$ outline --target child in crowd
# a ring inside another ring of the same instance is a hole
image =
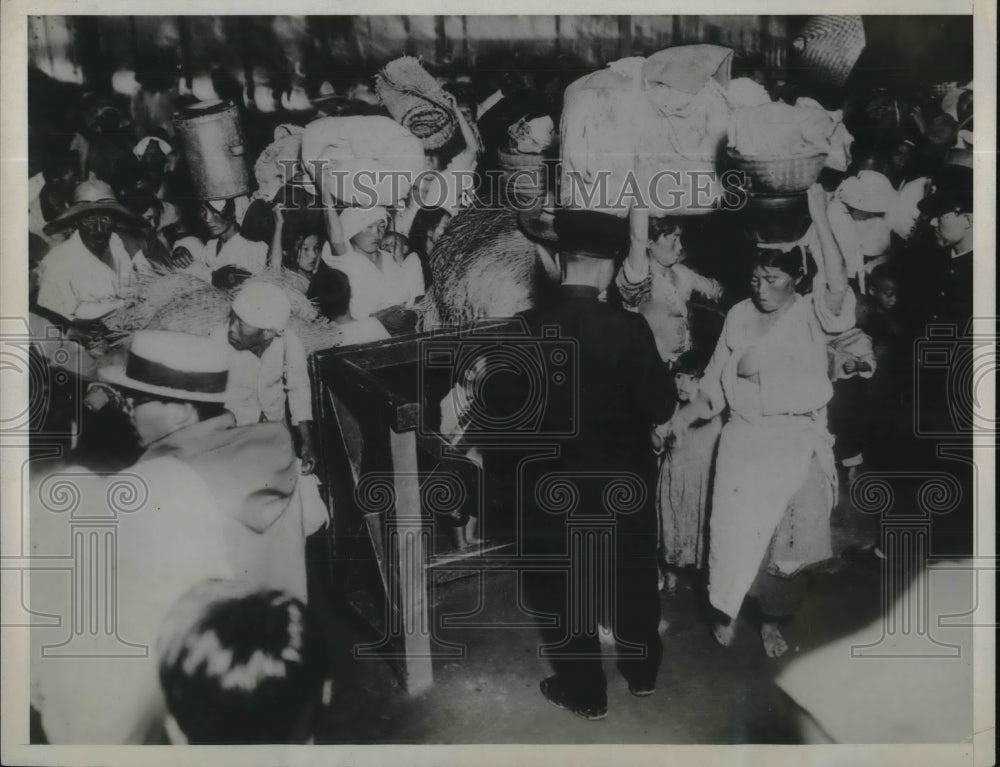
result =
[[[912,354],[908,346],[906,329],[901,310],[899,277],[889,265],[880,265],[874,269],[869,278],[866,294],[859,301],[856,308],[857,326],[871,338],[876,369],[868,384],[868,399],[867,418],[869,431],[866,452],[870,452],[877,465],[881,465],[883,453],[892,450],[893,435],[907,420],[903,411],[905,393],[912,390],[910,379],[912,372]]]
[[[313,278],[307,297],[315,302],[322,315],[339,324],[342,332],[340,345],[344,346],[360,344],[389,339],[390,335],[382,323],[375,316],[371,316],[355,319],[350,312],[351,294],[350,278],[343,272],[332,268],[321,262]]]
[[[326,657],[320,632],[306,606],[289,594],[238,581],[207,580],[192,588],[175,603],[163,622],[158,641],[159,678],[169,712],[166,723],[167,734],[173,744],[264,744],[311,743],[318,714],[330,700],[331,685],[326,676]]]
[[[695,352],[687,351],[679,356],[674,367],[674,379],[678,401],[676,416],[654,430],[652,436],[654,450],[664,455],[658,482],[658,506],[661,523],[663,561],[666,566],[663,589],[668,595],[677,592],[677,569],[690,566],[702,567],[706,550],[705,533],[712,487],[711,478],[715,452],[722,426],[719,414],[696,412],[700,382],[707,362]]]
[[[652,330],[661,358],[669,364],[692,347],[688,305],[696,294],[711,302],[718,302],[722,296],[722,287],[716,280],[703,276],[682,262],[684,258],[683,227],[677,218],[650,219],[649,208],[636,204],[629,213],[630,243],[628,256],[617,273],[616,284],[625,307],[644,316]]]

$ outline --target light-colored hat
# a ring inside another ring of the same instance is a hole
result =
[[[101,368],[98,372],[99,379],[115,386],[162,396],[167,399],[207,402],[224,402],[228,376],[228,348],[208,338],[172,331],[139,330],[135,332],[124,364]]]
[[[43,230],[46,234],[51,234],[72,224],[81,216],[88,213],[101,211],[114,214],[120,219],[136,226],[143,227],[147,225],[146,221],[135,214],[118,202],[110,185],[98,179],[89,179],[81,183],[74,189],[73,204],[57,218],[46,224]]]
[[[856,176],[846,179],[841,185],[838,191],[838,195],[842,202],[854,209],[870,213],[884,213],[888,211],[897,193],[886,176],[876,171],[862,170]]]
[[[233,301],[232,310],[245,322],[259,329],[280,331],[284,330],[290,317],[291,307],[288,297],[280,287],[267,282],[250,282],[245,284]]]
[[[173,153],[173,149],[168,142],[158,137],[152,136],[148,136],[141,139],[133,148],[132,152],[137,159],[141,159],[149,148],[150,144],[154,144],[158,145],[163,154],[167,156]]]
[[[349,241],[360,232],[369,226],[387,217],[387,210],[379,205],[368,208],[353,207],[344,209],[339,215],[345,238]]]

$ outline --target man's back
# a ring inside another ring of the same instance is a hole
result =
[[[547,326],[559,328],[559,338],[573,342],[576,359],[576,380],[571,383],[573,396],[577,398],[579,418],[574,434],[559,440],[563,455],[562,462],[567,468],[617,471],[626,470],[641,474],[654,471],[655,464],[648,437],[650,428],[666,419],[668,412],[668,374],[658,355],[652,333],[642,317],[597,300],[596,288],[568,285],[562,287],[559,303],[528,316],[529,325],[536,336]],[[566,419],[572,408],[548,404],[545,428],[551,433],[566,434]]]

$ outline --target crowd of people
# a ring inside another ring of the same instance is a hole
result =
[[[53,327],[89,387],[74,459],[86,464],[90,434],[115,413],[123,414],[137,438],[127,461],[150,488],[175,497],[156,514],[121,520],[119,549],[143,552],[121,560],[121,617],[136,610],[133,641],[159,642],[159,655],[126,679],[99,664],[82,676],[58,666],[33,675],[33,703],[50,742],[144,742],[163,721],[173,743],[304,742],[329,694],[322,640],[306,605],[305,540],[328,522],[316,485],[315,423],[306,349],[290,326],[292,291],[341,328],[340,345],[369,343],[415,332],[439,244],[467,208],[498,203],[495,197],[447,180],[496,165],[511,127],[547,115],[558,125],[560,101],[546,96],[553,83],[527,74],[499,78],[491,89],[470,76],[443,83],[457,124],[454,141],[423,158],[449,193],[417,184],[397,207],[348,207],[319,176],[312,191],[290,182],[275,196],[201,200],[191,190],[186,158],[170,117],[183,103],[166,83],[137,95],[129,108],[99,96],[46,157],[29,208],[32,322],[53,365]],[[635,475],[649,496],[637,513],[605,508],[598,493],[584,493],[585,512],[615,517],[615,611],[605,628],[621,646],[642,647],[641,657],[620,663],[632,694],[653,694],[662,654],[661,603],[697,572],[705,573],[715,641],[731,645],[746,596],[757,598],[764,651],[773,658],[789,650],[780,627],[806,600],[808,571],[835,556],[829,520],[837,496],[868,471],[940,468],[942,460],[917,429],[915,341],[940,322],[964,334],[973,316],[972,245],[971,83],[945,92],[886,93],[877,89],[848,93],[840,106],[853,140],[846,170],[825,168],[803,195],[797,218],[755,207],[700,216],[651,216],[648,206],[633,204],[627,218],[541,206],[517,214],[521,233],[539,248],[539,277],[561,284],[524,315],[532,329],[555,326],[579,348],[579,425],[558,442],[560,455],[523,480],[530,495],[548,472]],[[131,286],[151,275],[195,269],[233,298],[228,321],[198,337],[166,329],[137,330],[112,365],[89,354],[109,332],[102,320],[125,305]],[[608,714],[598,632],[584,631],[559,646],[540,692],[552,703],[592,720]],[[557,553],[565,547],[565,521],[527,504],[524,533],[540,553]],[[802,101],[791,76],[749,59],[738,67],[771,100]],[[539,609],[571,619],[566,580],[540,572],[525,585]],[[309,117],[386,114],[362,82]],[[941,551],[965,553],[971,540],[971,501],[966,498],[935,540]],[[859,548],[883,558],[876,519]],[[948,419],[943,392],[930,400],[932,418]],[[716,320],[709,341],[694,326],[704,313]],[[32,525],[33,546],[44,552],[46,525]],[[757,242],[746,234],[764,227],[773,235]]]

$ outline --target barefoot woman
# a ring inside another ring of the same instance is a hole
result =
[[[720,437],[710,526],[709,593],[711,604],[725,616],[715,625],[715,637],[725,646],[731,642],[741,605],[748,592],[758,598],[764,618],[761,633],[767,655],[774,657],[788,650],[778,628],[778,621],[795,613],[803,596],[803,568],[832,556],[829,523],[835,492],[835,469],[825,407],[833,394],[827,371],[827,335],[845,331],[854,325],[854,297],[848,287],[844,262],[830,230],[822,188],[814,185],[807,194],[822,253],[815,254],[826,283],[817,278],[812,295],[799,296],[795,289],[802,276],[801,251],[761,250],[752,277],[752,297],[732,307],[702,384],[713,410],[728,408],[728,419]]]

